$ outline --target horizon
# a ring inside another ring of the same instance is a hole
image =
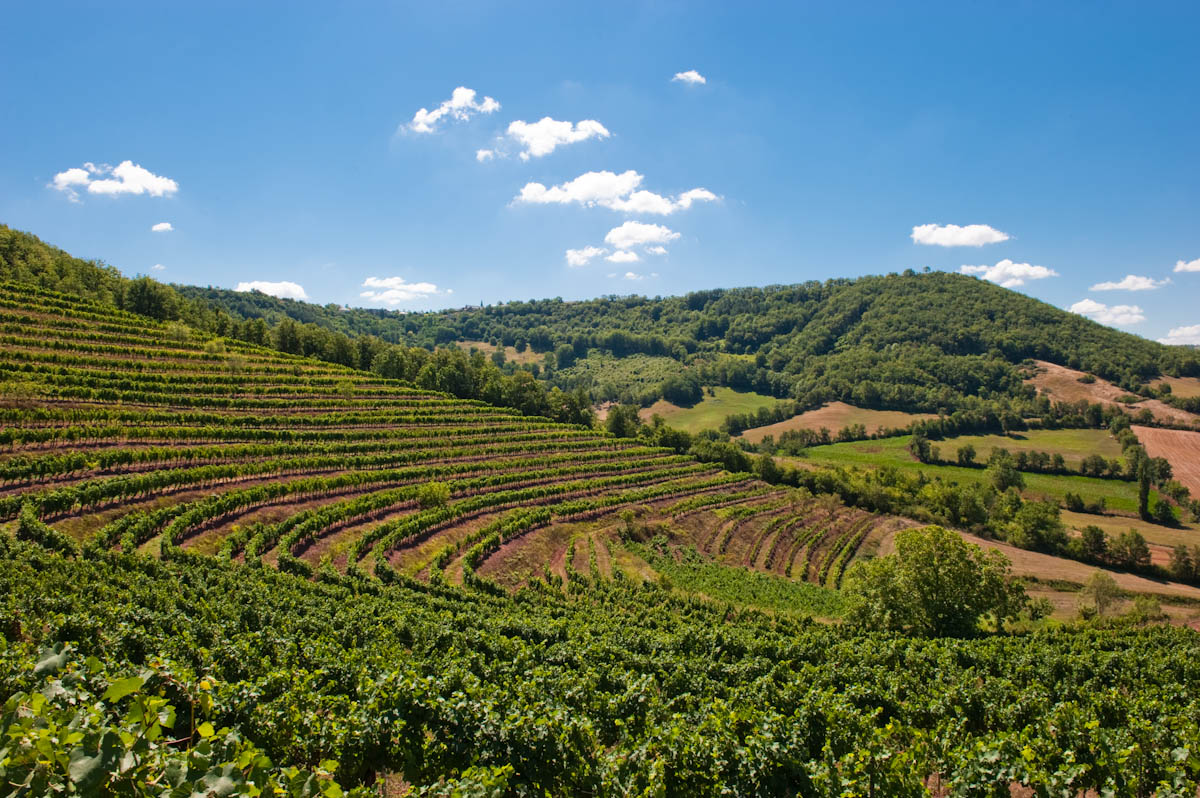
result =
[[[1189,300],[1200,286],[1200,198],[1190,133],[1200,119],[1189,77],[1200,61],[1186,34],[1200,11],[1186,4],[1097,9],[1082,3],[988,14],[951,4],[926,7],[926,14],[867,3],[856,17],[812,7],[619,4],[599,10],[529,4],[515,14],[489,3],[344,9],[219,6],[167,9],[138,2],[113,9],[65,3],[14,9],[0,66],[39,78],[14,82],[12,100],[28,122],[0,131],[0,219],[78,256],[181,285],[254,288],[323,305],[425,311],[557,297],[653,296],[929,269],[972,274],[1121,330],[1166,343],[1200,344],[1200,318]],[[85,71],[42,44],[49,38],[103,48]],[[50,134],[31,120],[53,120],[68,108],[72,122]],[[571,30],[598,32],[594,40],[558,35]]]

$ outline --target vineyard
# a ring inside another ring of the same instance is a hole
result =
[[[865,633],[813,621],[838,615],[841,578],[866,541],[909,523],[845,506],[837,498],[773,486],[637,442],[430,391],[360,371],[209,336],[68,296],[0,285],[0,530],[0,613],[0,779],[16,795],[103,793],[141,795],[710,795],[1004,795],[1024,784],[1040,795],[1195,795],[1200,772],[1200,637],[1185,628],[1051,629],[957,641]]]

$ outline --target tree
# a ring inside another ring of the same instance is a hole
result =
[[[996,490],[1002,492],[1014,487],[1018,489],[1024,488],[1024,477],[1017,469],[1010,453],[1003,449],[998,448],[993,450],[992,454],[989,458],[989,464],[985,473],[988,479]]]
[[[1103,529],[1095,525],[1087,525],[1081,530],[1080,543],[1081,553],[1085,559],[1095,562],[1102,562],[1108,554],[1108,541],[1107,536]]]
[[[896,535],[896,553],[855,565],[847,575],[845,586],[848,601],[847,622],[863,628],[905,632],[926,636],[971,636],[978,633],[980,618],[990,614],[1000,620],[1016,617],[1028,601],[1023,586],[1011,578],[1010,562],[1003,554],[965,542],[960,536],[939,526],[906,530]]]
[[[1051,552],[1057,551],[1066,544],[1067,540],[1065,529],[1062,523],[1058,506],[1051,502],[1027,501],[1022,504],[1008,526],[1008,540],[1015,545],[1027,549]]]
[[[1095,571],[1085,584],[1080,593],[1080,601],[1081,609],[1088,608],[1093,609],[1096,614],[1103,616],[1108,610],[1121,596],[1121,590],[1111,575],[1103,571]]]
[[[1181,581],[1189,581],[1195,577],[1195,563],[1192,558],[1191,553],[1186,545],[1181,544],[1174,547],[1170,556],[1168,570],[1172,577]]]
[[[631,405],[614,405],[609,409],[605,424],[607,430],[617,437],[626,438],[636,438],[641,422],[638,413],[638,407]]]
[[[917,461],[923,463],[929,463],[931,459],[931,445],[928,439],[920,433],[915,433],[912,437],[908,445],[908,450]]]
[[[1173,526],[1177,521],[1174,511],[1169,502],[1161,495],[1160,495],[1151,512],[1151,519],[1156,523],[1167,526]]]
[[[1150,563],[1150,551],[1144,536],[1135,529],[1131,529],[1117,537],[1111,547],[1113,561],[1126,568],[1132,569],[1147,568]]]
[[[966,444],[957,448],[957,461],[960,466],[970,466],[974,464],[976,456],[976,450],[974,446],[970,444]]]

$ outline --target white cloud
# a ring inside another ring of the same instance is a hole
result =
[[[1187,262],[1181,260],[1177,261],[1173,271],[1177,272],[1200,272],[1200,258]]]
[[[960,273],[978,275],[987,280],[1008,288],[1020,286],[1031,280],[1037,280],[1059,276],[1057,272],[1046,267],[1024,263],[1015,263],[1008,259],[1004,259],[992,266],[980,265],[976,266],[966,265],[961,266]]]
[[[672,82],[682,82],[690,84],[706,84],[706,78],[694,69],[676,73],[672,79]]]
[[[646,252],[656,255],[667,255],[667,249],[659,244],[655,246],[651,246],[646,248]]]
[[[431,133],[435,131],[440,121],[447,116],[458,121],[465,121],[477,113],[490,114],[500,109],[500,104],[491,97],[485,96],[482,101],[476,101],[477,91],[462,86],[455,88],[450,99],[441,103],[437,108],[431,111],[423,107],[416,112],[412,120],[407,126],[409,130],[419,133]]]
[[[577,203],[589,206],[598,204],[607,205],[618,200],[634,191],[644,178],[635,171],[629,170],[619,175],[608,171],[588,172],[568,182],[549,188],[540,183],[532,182],[524,186],[514,201],[536,204],[562,204]]]
[[[154,232],[169,232],[175,230],[170,222],[161,222],[153,225],[150,229]]]
[[[151,267],[153,271],[161,271],[165,270],[166,267],[161,264],[156,264]]]
[[[430,298],[435,295],[442,293],[435,284],[427,282],[408,283],[401,276],[382,278],[372,276],[367,278],[362,284],[362,288],[373,289],[360,292],[360,297],[376,303],[387,305],[393,307],[406,303]],[[448,290],[444,293],[453,293]]]
[[[274,282],[257,280],[239,282],[234,290],[240,292],[258,291],[272,296],[297,300],[305,300],[309,298],[301,285],[294,282],[288,281],[282,281]]]
[[[644,279],[644,276],[631,271],[625,273],[624,278],[625,280],[635,281]]]
[[[706,189],[696,188],[683,193],[674,200],[645,190],[637,190],[644,179],[642,175],[631,169],[619,174],[607,171],[588,172],[570,181],[548,188],[544,184],[533,182],[526,184],[514,201],[533,204],[579,204],[589,207],[600,206],[623,212],[666,215],[689,208],[695,202],[716,200],[717,196]]]
[[[987,225],[974,224],[965,226],[926,224],[912,227],[911,239],[918,244],[948,247],[959,246],[980,246],[1009,240],[1010,236]]]
[[[1158,339],[1158,342],[1170,345],[1183,345],[1200,346],[1200,324],[1173,328],[1171,329],[1166,337]]]
[[[680,238],[680,234],[671,230],[665,226],[632,221],[628,221],[618,227],[612,229],[605,235],[605,242],[616,249],[621,250],[629,250],[635,247],[651,245],[661,245]]]
[[[1145,320],[1144,311],[1137,305],[1120,305],[1108,306],[1090,299],[1084,299],[1072,305],[1067,309],[1071,312],[1086,316],[1102,324],[1126,326],[1139,323]]]
[[[518,141],[524,149],[519,155],[523,160],[546,155],[554,151],[558,146],[582,141],[592,138],[608,138],[611,134],[602,124],[595,120],[583,120],[574,124],[568,121],[557,121],[548,116],[534,123],[530,123],[520,120],[513,121],[507,128],[508,135]]]
[[[607,253],[607,249],[591,246],[580,249],[570,249],[566,250],[566,259],[569,266],[574,267],[580,267],[585,265],[596,257]]]
[[[494,159],[496,156],[496,151],[489,149],[480,149],[476,151],[476,160],[479,162],[483,162]]]
[[[132,194],[136,195],[147,194],[157,197],[168,196],[177,192],[178,184],[172,179],[156,175],[127,159],[114,168],[106,165],[97,166],[91,162],[85,163],[83,168],[75,167],[56,174],[49,186],[67,194],[72,201],[78,201],[77,188],[84,189],[89,193],[109,195]]]
[[[637,253],[626,250],[617,250],[607,257],[605,260],[616,263],[623,263],[638,262],[640,258]]]
[[[1130,274],[1119,281],[1112,281],[1097,283],[1088,290],[1095,291],[1124,290],[1129,291],[1143,291],[1156,289],[1171,282],[1170,278],[1158,281],[1148,277]]]

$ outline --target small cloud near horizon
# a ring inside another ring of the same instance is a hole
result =
[[[239,282],[234,290],[238,292],[248,292],[255,291],[279,298],[298,300],[307,300],[308,296],[300,284],[290,281],[279,281],[275,282],[269,281],[256,280]]]

